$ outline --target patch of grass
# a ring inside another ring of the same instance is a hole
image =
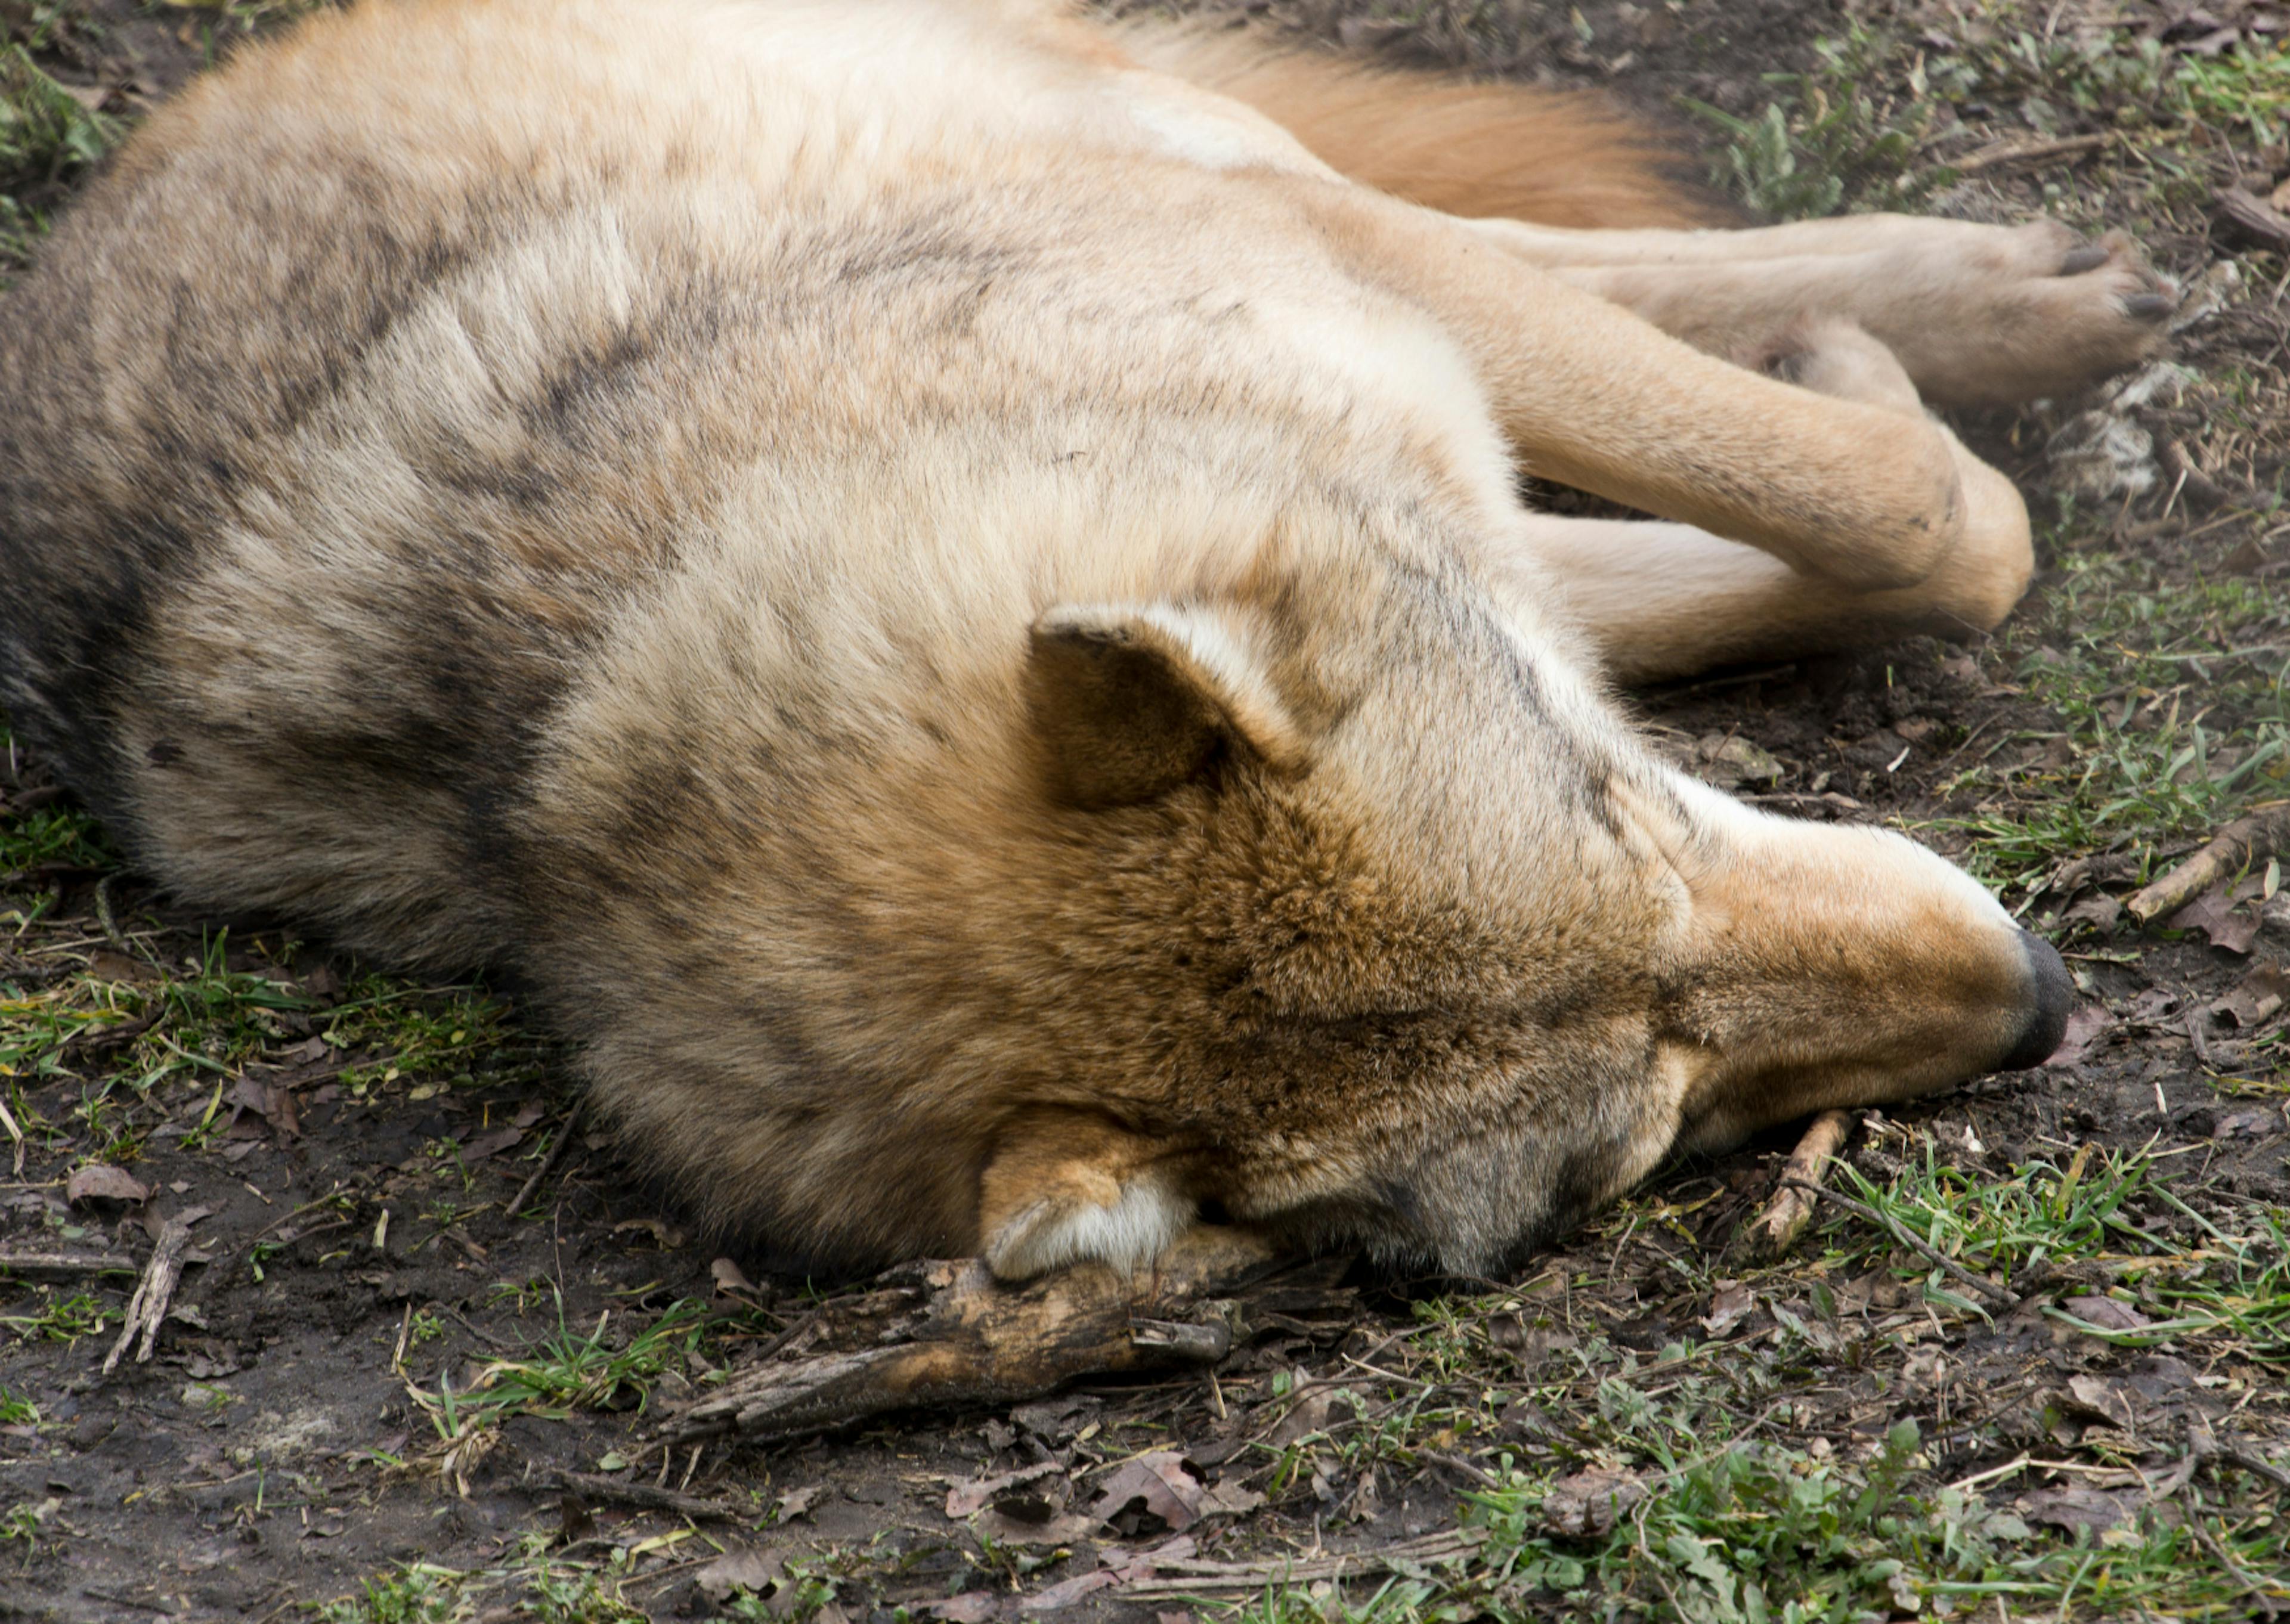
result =
[[[33,1312],[17,1315],[0,1315],[0,1324],[12,1330],[20,1340],[75,1342],[84,1337],[100,1335],[109,1325],[109,1310],[95,1297],[84,1292],[61,1295],[43,1287]]]
[[[2066,860],[2122,848],[2142,853],[2174,837],[2206,835],[2254,801],[2280,796],[2290,779],[2290,701],[2282,684],[2290,669],[2290,601],[2280,583],[2234,578],[2172,577],[2152,562],[2089,542],[2056,547],[2054,578],[2036,603],[2006,629],[2000,644],[2013,680],[2059,716],[2056,732],[2008,733],[1982,741],[1941,792],[1943,801],[1969,808],[1934,820],[1974,836],[1966,863],[1981,878],[2007,889],[2030,887]]]
[[[2158,1166],[2149,1156],[2085,1147],[2061,1165],[2045,1157],[2017,1164],[2008,1178],[1990,1180],[1944,1159],[1929,1136],[1885,1186],[1878,1186],[1850,1164],[1839,1167],[1839,1186],[1935,1250],[1975,1269],[1995,1272],[2006,1285],[2031,1270],[2094,1259],[2130,1245],[2150,1249],[2172,1245],[2150,1232],[2149,1210],[2165,1203]],[[1839,1218],[1831,1231],[1857,1220]]]
[[[124,915],[92,921],[58,918],[59,892],[17,889],[0,915],[0,1080],[18,1123],[54,1146],[68,1134],[81,1156],[123,1163],[135,1160],[150,1133],[172,1118],[187,1148],[199,1149],[229,1121],[228,1098],[234,1081],[276,1046],[316,1033],[353,1060],[340,1078],[345,1092],[362,1102],[399,1088],[419,1100],[457,1086],[524,1084],[542,1076],[554,1051],[518,1035],[505,1001],[476,985],[422,987],[376,973],[356,977],[340,1000],[320,1007],[291,979],[294,944],[260,936],[249,944],[221,931],[204,932],[188,953],[179,935]],[[119,863],[93,820],[63,805],[0,816],[0,877],[33,887],[59,869],[108,876]],[[48,1089],[59,1084],[69,1093],[61,1102]]]
[[[99,825],[90,816],[73,809],[50,807],[0,820],[0,875],[18,875],[49,864],[99,871],[116,868],[117,860]]]
[[[140,1154],[144,1138],[166,1113],[150,1108],[156,1090],[182,1081],[208,1096],[206,1108],[186,1135],[186,1144],[196,1149],[224,1119],[223,1095],[245,1065],[286,1035],[283,1020],[307,1012],[310,1006],[280,974],[231,969],[228,932],[205,936],[198,954],[174,966],[155,959],[139,969],[140,980],[112,980],[88,969],[34,988],[0,983],[0,1076],[25,1090],[63,1080],[77,1094],[69,1116],[85,1136],[86,1153],[97,1159],[129,1161]],[[91,1080],[84,1060],[74,1057],[73,1044],[100,1038],[116,1028],[136,1032]],[[52,1126],[28,1105],[28,1125]]]
[[[1882,66],[1897,54],[1890,37],[1854,22],[1843,37],[1817,41],[1815,69],[1806,74],[1767,74],[1764,80],[1780,92],[1759,116],[1742,117],[1690,98],[1682,99],[1685,108],[1711,125],[1722,139],[1712,156],[1712,179],[1753,207],[1783,220],[1834,214],[1848,204],[1863,208],[1904,207],[1950,176],[1945,172],[1918,172],[1913,163],[1931,123],[1931,105],[1917,96],[1887,96]]]
[[[1926,70],[1933,92],[1954,102],[1978,100],[2007,108],[2040,135],[2055,135],[2078,124],[2102,123],[2171,136],[2242,135],[2262,147],[2282,140],[2290,108],[2290,55],[2235,46],[2213,56],[2175,52],[2127,27],[2094,32],[2015,30],[1935,59]]]
[[[0,278],[28,263],[32,243],[47,228],[46,204],[34,199],[56,194],[80,172],[98,161],[119,138],[116,123],[87,108],[39,68],[23,44],[0,44]]]
[[[0,1425],[36,1425],[40,1418],[37,1407],[28,1399],[4,1385],[0,1385]]]
[[[2290,1241],[2282,1211],[2238,1198],[2222,1198],[2214,1215],[2200,1212],[2173,1188],[2167,1170],[2150,1155],[2084,1148],[2061,1164],[2043,1157],[2018,1164],[2008,1178],[1987,1181],[1940,1160],[1931,1141],[1881,1187],[1848,1164],[1839,1168],[1840,1187],[1942,1255],[2009,1284],[2030,1272],[2079,1262],[2097,1264],[2120,1282],[2109,1291],[2150,1323],[2133,1330],[2097,1326],[2056,1308],[2046,1311],[2086,1334],[2130,1348],[2194,1343],[2207,1356],[2290,1361]],[[1890,1251],[1896,1269],[1923,1278],[1926,1301],[1964,1314],[1982,1311],[1940,1272],[1849,1217],[1832,1221],[1827,1232],[1833,1241],[1855,1233],[1878,1252]]]
[[[412,1564],[363,1583],[358,1593],[312,1610],[324,1624],[457,1624],[479,1616],[539,1620],[540,1624],[639,1624],[648,1615],[621,1598],[619,1588],[627,1573],[629,1552],[615,1549],[599,1562],[572,1564],[545,1553],[548,1536],[528,1536],[517,1558],[495,1567],[461,1571],[430,1563]]]
[[[388,1577],[365,1581],[358,1596],[326,1604],[318,1614],[328,1624],[449,1624],[461,1613],[458,1599],[460,1574],[429,1564],[416,1564]]]
[[[1701,1404],[1690,1383],[1683,1399],[1661,1402],[1618,1378],[1601,1384],[1597,1406],[1607,1440],[1601,1460],[1617,1514],[1608,1532],[1583,1540],[1552,1532],[1548,1508],[1557,1478],[1506,1464],[1500,1483],[1466,1496],[1461,1524],[1482,1537],[1468,1556],[1386,1582],[1362,1597],[1277,1585],[1231,1617],[1255,1624],[1296,1624],[1339,1620],[1382,1624],[1477,1617],[1645,1620],[1648,1624],[1844,1624],[1873,1617],[1975,1616],[2002,1602],[2014,1616],[2239,1617],[2248,1573],[2280,1575],[2287,1555],[2283,1531],[2264,1516],[2224,1519],[2199,1539],[2179,1516],[2152,1509],[2095,1539],[2042,1533],[1974,1492],[1930,1484],[1916,1423],[1903,1420],[1857,1463],[1824,1444],[1804,1451],[1750,1439],[1727,1408]]]
[[[1958,1324],[1983,1310],[1892,1236],[1850,1214],[1827,1223],[1830,1256],[1791,1284],[1812,1306],[1759,1292],[1774,1324],[1749,1346],[1674,1341],[1649,1358],[1583,1329],[1565,1304],[1578,1288],[1597,1302],[1599,1271],[1557,1276],[1487,1297],[1448,1297],[1414,1305],[1415,1324],[1347,1365],[1320,1429],[1288,1444],[1266,1486],[1277,1494],[1381,1469],[1485,1480],[1465,1494],[1461,1524],[1482,1537],[1475,1548],[1354,1589],[1276,1585],[1229,1616],[1256,1624],[1398,1624],[1480,1617],[1645,1620],[1645,1624],[1986,1616],[2001,1601],[2011,1617],[2244,1617],[2250,1584],[2290,1575],[2290,1533],[2263,1500],[2204,1508],[2194,1488],[2095,1536],[2030,1527],[2008,1508],[2015,1492],[1946,1484],[1923,1453],[1912,1414],[1880,1439],[1807,1432],[1821,1424],[1807,1386],[1891,1365],[1889,1336],[1856,1340],[1846,1354],[1810,1320],[1834,1313],[1826,1282],[1879,1268],[1924,1286],[1923,1307]],[[1982,1177],[1950,1164],[1929,1137],[1892,1171],[1866,1178],[1840,1166],[1838,1186],[1964,1267],[2032,1292],[2049,1270],[2068,1268],[2078,1291],[2113,1296],[2151,1323],[2112,1332],[2049,1307],[2062,1323],[2122,1345],[2174,1347],[2198,1366],[2290,1354],[2290,1215],[2261,1203],[2195,1192],[2175,1157],[2094,1147]],[[1598,1233],[1591,1255],[1633,1253],[1639,1300],[1677,1313],[1661,1280],[1674,1274],[1685,1300],[1708,1300],[1710,1262],[1675,1219],[1692,1209],[1642,1196]],[[1588,1469],[1625,1484],[1618,1523],[1592,1539],[1558,1532],[1549,1507],[1558,1484]],[[1547,1354],[1512,1352],[1547,1332],[1565,1337]]]
[[[1760,114],[1741,116],[1686,98],[1681,104],[1720,137],[1712,156],[1712,180],[1757,209],[1786,220],[1908,205],[1958,180],[1954,168],[1926,156],[1928,145],[1954,128],[1942,116],[1949,107],[1967,109],[1970,123],[1989,124],[1998,111],[2037,137],[2121,130],[2152,161],[2156,146],[2184,148],[2232,136],[2262,148],[2281,143],[2290,119],[2290,53],[2236,47],[2210,57],[2176,52],[2129,28],[2010,32],[1942,52],[1907,48],[1888,34],[1854,21],[1842,36],[1816,41],[1811,71],[1764,75],[1774,95]]]
[[[538,1063],[516,1062],[506,1070],[497,1063],[513,1043],[509,1005],[485,988],[472,984],[417,988],[388,975],[363,976],[350,987],[346,1001],[329,1011],[321,1036],[337,1050],[376,1052],[378,1059],[344,1070],[341,1080],[346,1091],[358,1099],[407,1077],[412,1098],[428,1098],[445,1087],[470,1085],[476,1081],[482,1060],[488,1083],[537,1078],[545,1068]]]
[[[601,1315],[595,1329],[584,1334],[565,1324],[559,1304],[557,1327],[521,1357],[495,1359],[484,1365],[470,1386],[457,1391],[444,1371],[433,1388],[406,1383],[409,1395],[432,1422],[445,1471],[451,1475],[484,1449],[490,1431],[510,1416],[522,1414],[563,1419],[581,1411],[641,1409],[658,1379],[670,1369],[681,1370],[700,1350],[708,1311],[705,1304],[689,1298],[674,1302],[658,1318],[616,1347],[608,1334],[610,1311]]]
[[[23,1555],[27,1565],[37,1548],[44,1517],[43,1508],[28,1503],[18,1503],[0,1517],[0,1546],[20,1543],[24,1547]],[[47,1506],[52,1508],[55,1502],[50,1501]]]

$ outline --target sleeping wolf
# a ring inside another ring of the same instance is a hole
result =
[[[1982,631],[2012,608],[2031,568],[2021,500],[1922,408],[2066,391],[2150,350],[2171,299],[2123,240],[1883,216],[1701,232],[1628,131],[1576,102],[1253,49],[1244,36],[1117,30],[1029,0],[371,0],[238,58],[149,120],[0,312],[0,701],[148,871],[189,906],[286,919],[400,965],[497,966],[581,1049],[593,1095],[699,1213],[822,1262],[978,1252],[1007,1278],[1089,1258],[1136,1266],[1204,1221],[1461,1271],[1494,1271],[1661,1160],[1830,1105],[1895,1100],[2048,1053],[2070,996],[2062,965],[1958,870],[1898,836],[1761,816],[1667,768],[1632,733],[1608,684],[1926,629]],[[1594,523],[1524,508],[1520,466],[1662,517]]]

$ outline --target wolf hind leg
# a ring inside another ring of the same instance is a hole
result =
[[[1774,228],[1730,231],[1559,231],[1497,220],[1478,224],[1501,247],[1571,284],[1624,307],[1700,349],[1746,365],[1758,364],[1780,332],[1806,317],[1842,317],[1856,322],[1894,350],[1928,402],[1951,406],[2008,404],[2070,392],[2142,361],[2158,348],[2177,301],[2174,286],[2156,275],[2134,241],[2118,231],[2088,244],[2056,220],[2008,227],[1897,216],[1861,216]]]

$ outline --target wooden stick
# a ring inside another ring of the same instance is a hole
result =
[[[531,1198],[541,1182],[557,1164],[578,1127],[585,1102],[584,1095],[569,1108],[543,1160],[520,1188],[503,1212],[504,1220],[514,1220]]]
[[[1814,1196],[1835,1203],[1883,1228],[1895,1242],[1926,1257],[1955,1280],[1994,1303],[2006,1308],[2019,1308],[2022,1300],[2017,1293],[1991,1283],[1973,1273],[1907,1231],[1903,1227],[1877,1209],[1833,1190],[1808,1183],[1789,1181]]]
[[[0,1274],[73,1279],[92,1275],[139,1273],[132,1256],[32,1251],[0,1250]]]
[[[196,1208],[165,1220],[142,1279],[130,1301],[120,1335],[103,1363],[102,1373],[108,1377],[116,1368],[132,1340],[141,1333],[135,1357],[138,1364],[149,1361],[157,1332],[166,1316],[189,1243],[191,1224],[206,1215],[207,1210]]]
[[[25,1140],[20,1128],[8,1109],[4,1100],[0,1100],[0,1129],[4,1129],[13,1145],[13,1177],[20,1179],[24,1170],[26,1155]]]
[[[1381,1570],[1405,1572],[1411,1566],[1469,1555],[1486,1538],[1483,1530],[1460,1528],[1383,1547],[1335,1556],[1279,1558],[1260,1563],[1225,1563],[1192,1559],[1154,1560],[1154,1575],[1120,1588],[1123,1599],[1177,1599],[1229,1591],[1255,1594],[1269,1582],[1303,1582],[1361,1575]]]
[[[2110,133],[2102,133],[1992,146],[1976,151],[1951,163],[1943,161],[1946,167],[1952,168],[1960,175],[1975,173],[1996,166],[2079,155],[2103,148],[2115,138]]]
[[[1150,1268],[1133,1276],[1101,1265],[1078,1265],[1016,1286],[997,1282],[979,1261],[920,1265],[928,1301],[907,1340],[746,1368],[669,1420],[665,1441],[679,1444],[731,1434],[757,1441],[800,1436],[901,1408],[1012,1402],[1040,1396],[1085,1376],[1214,1363],[1232,1344],[1231,1319],[1219,1302],[1272,1272],[1279,1260],[1261,1236],[1237,1228],[1197,1229],[1181,1238]]]
[[[1830,1162],[1842,1146],[1852,1127],[1850,1116],[1840,1109],[1823,1110],[1813,1119],[1782,1171],[1777,1194],[1756,1225],[1757,1245],[1767,1260],[1782,1258],[1795,1244],[1811,1220],[1814,1199],[1806,1191],[1821,1188]]]
[[[2281,852],[2290,842],[2290,800],[2264,804],[2223,828],[2212,840],[2159,879],[2128,898],[2125,908],[2142,924],[2176,911],[2215,882]]]
[[[2230,186],[2218,195],[2220,215],[2247,236],[2278,250],[2290,248],[2290,218],[2239,186]]]

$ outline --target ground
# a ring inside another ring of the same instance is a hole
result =
[[[2166,367],[2110,392],[1964,426],[2029,492],[2044,547],[2038,588],[2001,636],[1727,675],[1640,700],[1647,723],[1704,774],[1766,805],[1904,828],[1969,865],[2069,956],[2082,1001],[2055,1062],[1855,1124],[1811,1229],[1777,1262],[1754,1244],[1790,1140],[1677,1166],[1514,1281],[1389,1283],[1319,1264],[1252,1305],[1236,1351],[1212,1372],[1098,1383],[1013,1408],[893,1416],[810,1439],[664,1448],[659,1421],[742,1368],[898,1335],[915,1284],[754,1279],[695,1240],[581,1123],[557,1055],[494,989],[412,985],[289,940],[174,916],[19,748],[0,761],[0,1618],[353,1620],[1122,1616],[1239,1611],[1253,1619],[2243,1618],[2290,1610],[2289,897],[2263,854],[2143,928],[2122,903],[2226,822],[2282,796],[2290,764],[2290,518],[2283,513],[2290,225],[2267,201],[2290,166],[2290,12],[2269,0],[2215,0],[2210,12],[2108,0],[1674,0],[1565,6],[1544,0],[1254,0],[1226,10],[1370,52],[1605,89],[1665,124],[1750,218],[1886,206],[2130,228],[2189,293]],[[46,221],[123,131],[193,71],[308,0],[0,0],[0,280],[37,253]],[[182,1249],[182,1282],[154,1339],[119,1340],[149,1259]]]

